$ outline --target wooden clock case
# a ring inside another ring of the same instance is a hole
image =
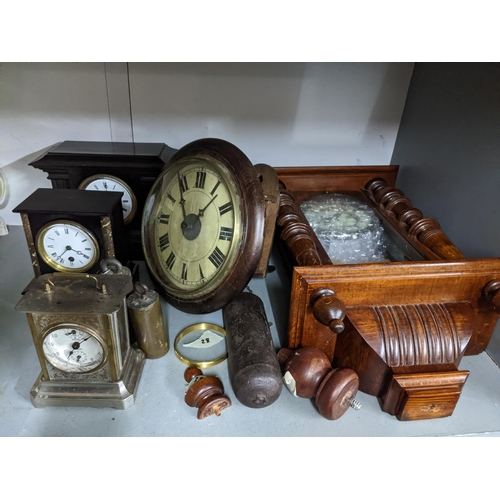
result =
[[[167,162],[176,151],[163,143],[92,142],[82,141],[64,141],[51,149],[29,164],[47,173],[54,189],[77,189],[82,182],[91,176],[99,174],[108,174],[119,178],[129,185],[136,197],[138,207],[137,212],[131,222],[124,227],[127,241],[125,260],[144,260],[141,243],[141,220],[144,204],[152,185]]]
[[[361,391],[378,397],[382,409],[401,420],[414,420],[444,417],[452,415],[469,372],[458,369],[462,356],[482,353],[488,345],[500,312],[500,259],[466,259],[441,229],[436,219],[426,218],[395,185],[398,166],[276,168],[280,182],[280,203],[276,231],[284,259],[290,271],[291,285],[288,336],[288,348],[313,347],[320,348],[337,367],[353,369],[359,375]],[[373,207],[383,224],[391,245],[395,245],[404,257],[398,262],[333,265],[300,209],[300,203],[319,194],[333,192],[346,194],[364,201]]]

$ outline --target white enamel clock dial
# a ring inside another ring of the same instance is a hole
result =
[[[123,193],[121,200],[124,220],[125,224],[129,223],[135,215],[137,207],[136,198],[131,188],[122,180],[116,177],[109,175],[95,175],[86,179],[80,184],[79,189],[100,191],[121,192]]]
[[[61,325],[50,330],[46,335],[43,342],[43,351],[46,358],[53,366],[63,371],[72,373],[81,372],[88,372],[96,369],[104,362],[104,350],[101,344],[93,334],[87,329],[81,326],[75,325]]]
[[[38,234],[36,245],[39,254],[44,261],[55,270],[65,272],[70,271],[83,272],[91,268],[99,260],[99,247],[98,242],[94,235],[85,227],[75,222],[67,220],[60,220],[58,221],[53,221],[43,227]]]

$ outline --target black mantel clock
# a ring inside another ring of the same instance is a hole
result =
[[[107,193],[67,189],[58,190],[38,188],[12,211],[21,215],[23,225],[34,271],[36,277],[56,271],[66,273],[96,273],[100,268],[100,261],[105,258],[116,258],[121,262],[125,262],[124,250],[126,246],[124,239],[124,223],[121,208],[121,193]]]
[[[144,260],[141,243],[141,219],[145,200],[154,182],[167,162],[176,151],[163,143],[92,142],[82,141],[65,141],[55,146],[29,164],[47,173],[53,188],[107,191],[123,191],[122,205],[127,243],[125,260]]]

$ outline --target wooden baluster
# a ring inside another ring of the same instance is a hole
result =
[[[431,250],[440,257],[446,260],[464,260],[464,256],[441,229],[438,221],[432,218],[424,218],[422,213],[419,210],[412,207],[410,199],[404,196],[404,193],[399,189],[393,187],[389,187],[385,181],[379,177],[370,181],[366,184],[365,189],[370,192],[373,198],[379,205],[379,209],[390,216],[394,216],[402,225],[402,230],[406,230],[408,238],[417,240]]]

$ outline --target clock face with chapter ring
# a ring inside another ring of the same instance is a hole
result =
[[[87,329],[78,325],[61,325],[51,329],[45,336],[43,343],[43,353],[47,360],[55,367],[63,371],[73,373],[92,371],[99,367],[104,361],[104,350],[101,344],[93,334]]]
[[[243,184],[239,174],[225,158],[207,151],[191,154],[191,150],[182,148],[157,180],[148,197],[143,218],[143,246],[147,265],[155,280],[178,308],[191,312],[207,312],[223,306],[227,300],[227,293],[244,287],[255,270],[261,250],[264,206],[261,186],[253,167],[242,153],[237,150],[244,161],[245,176],[251,179],[250,186]],[[226,147],[233,152],[237,149],[231,145]]]
[[[135,216],[137,209],[137,200],[131,188],[122,180],[114,176],[110,175],[99,174],[90,177],[86,179],[79,185],[79,189],[90,190],[105,192],[123,192],[121,201],[122,205],[122,210],[125,224],[128,224]]]
[[[93,233],[80,224],[73,221],[65,220],[57,220],[49,223],[42,227],[37,236],[36,243],[38,252],[42,259],[50,266],[57,271],[66,272],[70,271],[83,272],[91,268],[99,260],[99,247],[98,242]]]

